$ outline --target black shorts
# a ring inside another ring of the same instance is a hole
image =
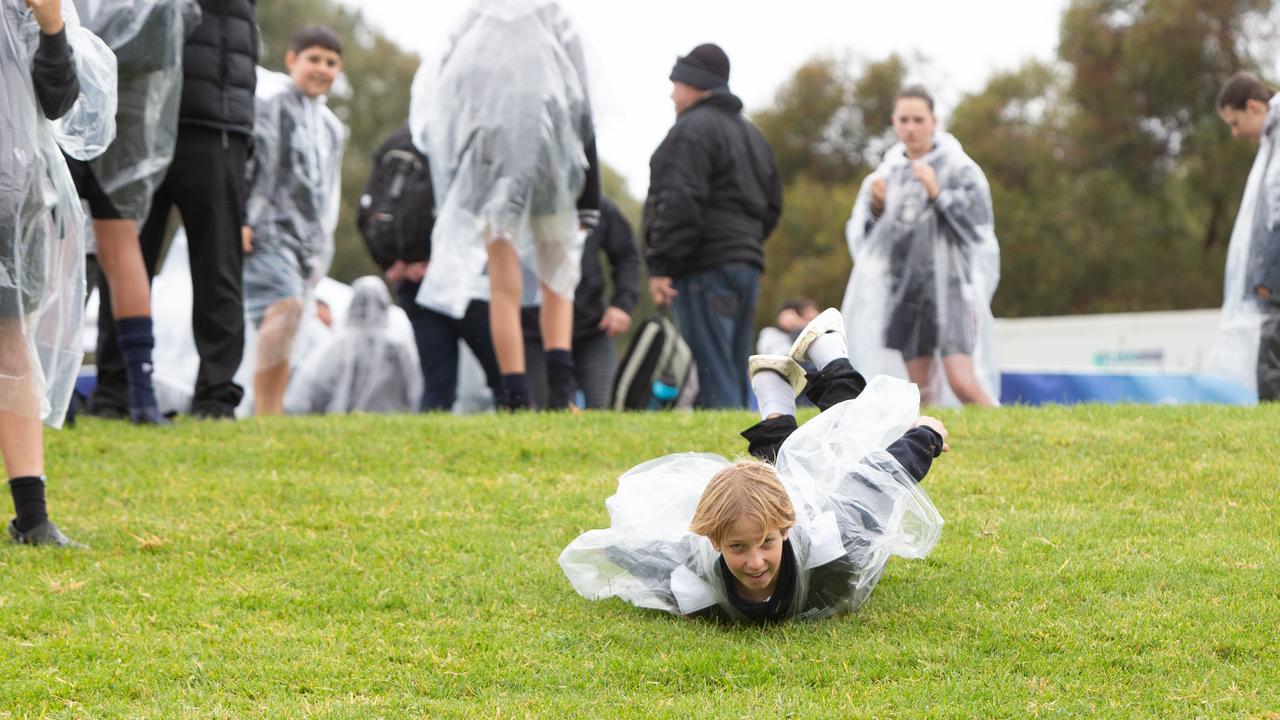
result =
[[[952,297],[947,306],[946,315],[941,324],[936,300],[929,294],[913,298],[905,299],[890,310],[885,329],[885,346],[900,352],[905,360],[934,356],[935,351],[945,357],[951,355],[973,355],[976,344],[976,325],[972,305],[959,297]]]
[[[91,217],[96,220],[113,220],[124,219],[96,178],[88,162],[66,157],[67,165],[75,185],[78,195],[88,203]]]

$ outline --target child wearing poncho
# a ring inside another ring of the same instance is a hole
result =
[[[892,555],[916,559],[927,555],[940,535],[942,519],[919,484],[938,455],[946,449],[947,430],[935,418],[917,417],[919,396],[915,385],[879,376],[868,385],[849,363],[840,312],[830,308],[809,324],[786,356],[753,356],[750,365],[752,384],[763,420],[743,433],[757,462],[730,463],[719,456],[691,453],[667,456],[635,467],[620,479],[617,493],[606,502],[612,526],[583,533],[564,550],[558,561],[576,590],[587,599],[618,597],[633,604],[684,616],[708,617],[733,622],[761,622],[824,617],[852,611],[866,601]],[[823,412],[799,428],[794,415],[794,398],[802,390]],[[817,369],[806,375],[796,361],[809,360]]]

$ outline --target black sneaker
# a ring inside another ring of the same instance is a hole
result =
[[[46,545],[58,547],[81,548],[86,548],[87,546],[69,539],[49,519],[25,532],[18,530],[15,517],[8,525],[8,533],[11,540],[16,544],[33,545]]]
[[[203,402],[193,406],[191,414],[194,417],[200,419],[219,420],[224,419],[235,420],[235,408],[221,403]]]
[[[111,420],[123,420],[129,417],[128,411],[124,408],[112,405],[93,404],[87,414],[96,418]]]

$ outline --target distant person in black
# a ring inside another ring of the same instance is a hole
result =
[[[199,0],[203,18],[186,40],[183,52],[183,83],[177,143],[170,169],[156,194],[140,237],[148,275],[153,278],[165,239],[170,212],[176,205],[188,236],[193,292],[193,334],[200,361],[191,414],[206,418],[233,418],[244,389],[233,381],[243,356],[245,331],[242,284],[243,258],[241,227],[244,223],[247,186],[246,166],[252,134],[259,40],[253,0]],[[124,364],[118,349],[108,286],[101,280],[97,355],[98,383],[90,403],[93,414],[119,417],[125,413],[127,386]]]
[[[760,277],[763,270],[763,244],[778,222],[782,209],[782,188],[776,159],[764,136],[742,115],[743,102],[729,90],[730,63],[724,51],[714,44],[703,44],[678,59],[670,75],[677,121],[650,160],[650,185],[644,213],[644,231],[650,277],[649,290],[655,305],[673,305],[678,328],[690,347],[698,367],[699,405],[706,408],[745,408],[748,403],[745,369],[752,346]]]
[[[612,201],[602,197],[600,222],[587,237],[583,250],[580,280],[574,297],[572,350],[576,381],[583,393],[585,409],[603,409],[609,405],[609,396],[617,365],[614,338],[628,332],[632,323],[632,313],[638,300],[640,261],[639,251],[629,223]],[[544,355],[536,306],[522,309],[527,372],[535,404],[539,407],[547,407],[548,388]],[[609,261],[612,291],[607,304],[605,299],[606,279],[600,260],[601,250]]]
[[[407,314],[413,327],[425,388],[421,403],[422,411],[449,411],[456,401],[459,363],[459,340],[464,340],[481,365],[488,385],[496,398],[500,388],[500,376],[489,325],[489,303],[483,299],[473,299],[460,320],[421,306],[416,301],[431,255],[431,235],[434,225],[435,202],[428,157],[413,143],[410,127],[406,124],[386,139],[374,154],[373,168],[360,200],[357,224],[374,260],[380,265],[397,301]]]

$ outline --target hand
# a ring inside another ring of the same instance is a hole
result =
[[[54,35],[62,31],[64,27],[61,10],[61,0],[25,0],[26,6],[32,10],[36,20],[42,31],[47,35]]]
[[[631,326],[631,315],[624,310],[610,305],[606,310],[598,326],[600,329],[604,330],[609,337],[615,337],[628,331]]]
[[[1272,291],[1267,287],[1259,284],[1255,289],[1256,294],[1264,301],[1269,301],[1272,297]]]
[[[252,228],[248,226],[242,226],[242,247],[244,254],[251,254],[253,251],[253,236],[254,234]]]
[[[922,183],[925,187],[931,200],[936,199],[940,191],[940,186],[937,179],[936,173],[932,167],[925,162],[917,160],[913,162],[912,166],[913,176]]]
[[[649,290],[651,298],[656,305],[661,306],[669,306],[678,293],[672,285],[672,277],[655,276],[650,278],[649,283]]]
[[[428,261],[421,261],[404,264],[404,279],[410,282],[421,282],[427,271],[428,265]]]
[[[885,206],[887,195],[887,183],[884,178],[880,177],[873,180],[871,186],[871,207],[874,214],[878,215],[882,213]]]
[[[388,283],[397,283],[401,281],[405,278],[405,271],[406,265],[403,261],[397,260],[384,272],[384,276]]]
[[[936,432],[942,439],[943,441],[942,452],[948,452],[950,448],[947,442],[949,436],[948,432],[940,420],[930,416],[920,416],[917,420],[913,427],[926,427]]]

